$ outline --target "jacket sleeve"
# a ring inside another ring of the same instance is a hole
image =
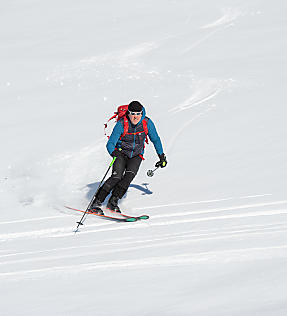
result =
[[[154,145],[156,151],[159,155],[163,153],[163,149],[161,141],[154,124],[150,118],[148,121],[147,128],[148,126],[148,135],[150,139]]]
[[[113,151],[114,151],[119,140],[124,131],[124,130],[123,126],[121,122],[117,122],[117,123],[114,128],[112,132],[111,136],[110,136],[106,146],[107,150],[109,153],[111,155]]]

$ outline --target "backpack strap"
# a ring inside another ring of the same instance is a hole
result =
[[[122,135],[121,134],[121,138],[122,138],[127,134],[129,127],[128,119],[125,115],[123,118],[123,123],[124,131]]]
[[[146,136],[145,141],[148,145],[149,143],[147,136],[148,134],[148,129],[147,125],[148,121],[148,118],[144,118],[144,120],[142,122],[144,130]]]
[[[128,119],[125,115],[123,118],[123,123],[124,131],[122,135],[121,136],[121,140],[127,133],[129,128],[129,124]],[[148,145],[148,142],[149,144],[147,136],[148,134],[148,128],[147,126],[148,118],[144,118],[144,120],[142,122],[144,131],[146,136],[145,141]]]

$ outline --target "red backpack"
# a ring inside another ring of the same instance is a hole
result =
[[[118,107],[116,112],[114,112],[114,115],[104,124],[104,128],[105,134],[109,139],[109,137],[106,133],[106,129],[108,125],[108,122],[113,119],[116,119],[116,122],[123,118],[124,120],[124,131],[122,135],[121,134],[121,138],[125,136],[127,134],[129,126],[128,123],[128,119],[126,115],[126,114],[128,110],[128,105],[122,105]],[[148,133],[147,122],[145,118],[142,122],[144,130],[146,136],[145,140],[147,144],[148,143],[148,139],[147,137]]]

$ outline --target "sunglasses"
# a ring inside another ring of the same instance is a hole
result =
[[[142,110],[141,112],[133,112],[129,111],[130,116],[131,115],[135,115],[138,116],[142,114]]]

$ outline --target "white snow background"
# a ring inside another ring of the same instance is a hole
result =
[[[287,314],[287,195],[287,129],[286,122],[287,36],[286,1],[234,0],[145,0],[141,1],[57,0],[13,0],[0,2],[0,138],[1,142],[0,189],[0,315],[60,315],[184,315],[209,316],[214,315],[277,316]],[[85,209],[111,161],[106,149],[103,125],[119,105],[128,103],[137,99],[146,106],[147,114],[156,123],[168,161],[167,169],[157,170],[153,178],[146,177],[146,171],[153,168],[158,158],[151,143],[146,149],[146,156],[140,171],[120,205],[123,211],[132,215],[149,214],[150,220],[131,223],[115,223],[90,215],[78,234],[72,233],[82,214],[65,209],[64,205]]]

